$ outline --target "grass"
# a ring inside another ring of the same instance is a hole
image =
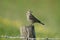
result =
[[[8,21],[6,19],[4,20],[4,18],[1,19],[2,21],[0,22],[0,36],[2,36],[2,35],[5,36],[6,34],[7,36],[20,36],[20,29],[19,29],[20,27],[18,27],[19,25],[16,24],[20,24],[19,22],[16,23],[16,21],[14,21],[14,23],[12,22],[12,20],[8,20]],[[46,38],[47,36],[48,38],[60,38],[60,36],[59,36],[60,34],[59,33],[54,33],[49,31],[50,30],[44,27],[43,25],[40,25],[40,24],[34,24],[35,25],[36,38]],[[20,40],[20,38],[0,38],[1,40],[17,40],[17,39]],[[9,24],[6,24],[6,23],[9,23]],[[9,22],[10,21],[10,23]],[[17,26],[16,25],[17,25]],[[21,25],[20,25],[21,26]]]
[[[36,37],[39,38],[37,37],[41,38],[45,37],[44,38],[46,37],[53,38],[60,38],[60,10],[59,12],[60,8],[60,1],[58,0],[0,0],[0,37],[2,35],[15,36],[20,35],[20,31],[19,30],[21,29],[18,29],[22,26],[29,24],[26,19],[26,12],[29,8],[30,9],[34,12],[32,14],[35,16],[45,24],[44,26],[39,24],[34,24],[35,26]],[[0,40],[21,40],[19,39],[12,39],[6,38],[8,39],[4,38],[0,38]]]

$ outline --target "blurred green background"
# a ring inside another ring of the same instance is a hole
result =
[[[42,21],[45,25],[44,26],[40,24],[33,24],[35,25],[36,37],[39,38],[43,38],[47,37],[52,38],[60,38],[60,10],[59,12],[60,8],[60,0],[0,0],[0,36],[4,35],[13,36],[20,36],[20,30],[19,32],[20,29],[19,28],[25,25],[28,25],[28,23],[26,19],[26,12],[29,8],[30,9],[34,12],[32,14],[37,18]],[[7,40],[4,38],[0,38],[0,40]],[[17,39],[6,39],[9,40],[17,40]],[[21,40],[19,38],[18,40]]]

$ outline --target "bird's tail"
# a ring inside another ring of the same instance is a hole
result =
[[[45,25],[44,23],[40,23],[40,24]]]
[[[37,22],[43,25],[46,25],[40,21]]]

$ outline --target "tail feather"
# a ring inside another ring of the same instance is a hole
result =
[[[42,23],[40,24],[44,25],[46,24]]]
[[[43,25],[46,25],[40,21],[37,22]]]

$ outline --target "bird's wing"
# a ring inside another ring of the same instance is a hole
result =
[[[40,22],[38,23],[42,22],[40,21],[35,17],[34,17],[31,13],[30,18],[31,19],[35,22]]]

